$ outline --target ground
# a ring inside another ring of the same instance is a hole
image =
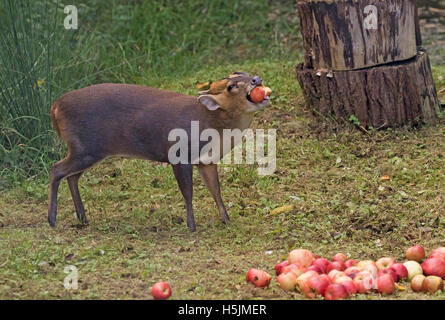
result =
[[[46,221],[47,203],[47,180],[30,178],[21,185],[0,195],[0,299],[151,299],[150,288],[157,281],[169,281],[173,291],[172,299],[304,299],[302,294],[283,292],[273,280],[270,288],[258,289],[245,282],[247,269],[259,268],[273,274],[274,264],[285,259],[289,251],[295,248],[305,248],[328,258],[341,251],[353,259],[375,259],[388,255],[404,262],[404,249],[415,243],[422,244],[428,251],[445,244],[445,123],[443,117],[437,125],[364,133],[352,124],[315,115],[305,105],[294,72],[296,61],[262,61],[241,65],[227,65],[205,70],[193,77],[161,83],[162,88],[196,94],[196,80],[222,77],[235,70],[242,70],[261,75],[265,83],[274,90],[272,105],[257,114],[252,128],[277,129],[277,169],[275,175],[260,177],[253,165],[222,166],[220,170],[222,193],[231,218],[230,225],[221,225],[215,203],[195,172],[194,204],[197,232],[190,233],[185,224],[185,206],[170,167],[145,161],[122,159],[109,159],[90,170],[80,181],[81,191],[90,225],[80,226],[75,219],[73,206],[66,183],[61,184],[57,227],[51,229]],[[79,271],[79,289],[75,291],[64,290],[64,267],[75,265]],[[406,289],[388,297],[398,299],[445,299],[445,292],[430,296],[412,292],[406,282]],[[444,68],[433,68],[438,87],[443,87]],[[293,205],[291,211],[275,214],[270,211],[285,205]],[[387,298],[376,294],[358,295],[355,299],[376,299]],[[382,175],[390,175],[390,181],[381,181]]]

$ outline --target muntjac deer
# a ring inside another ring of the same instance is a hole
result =
[[[197,165],[202,179],[215,200],[223,223],[228,223],[229,217],[221,197],[216,162],[208,164],[200,160],[193,162],[189,153],[186,157],[190,162],[172,163],[169,158],[169,150],[174,143],[169,138],[169,132],[175,129],[184,129],[190,140],[191,122],[199,120],[199,132],[211,128],[221,133],[224,129],[238,129],[242,131],[248,128],[253,119],[254,112],[269,104],[271,89],[265,88],[264,100],[255,104],[250,97],[250,92],[257,87],[263,87],[261,78],[240,72],[236,72],[221,80],[211,83],[208,90],[199,92],[198,97],[142,86],[122,84],[100,84],[69,92],[58,99],[51,107],[51,119],[56,132],[67,143],[68,153],[64,159],[54,164],[51,169],[50,180],[48,219],[50,226],[54,227],[56,223],[58,186],[63,178],[67,178],[77,216],[81,223],[88,223],[78,188],[79,178],[85,170],[109,156],[118,155],[133,158],[145,159],[172,164],[174,174],[186,203],[187,217],[187,226],[192,231],[196,230],[192,205],[193,183],[192,179],[193,165]],[[205,144],[198,142],[200,150]],[[188,141],[189,145],[197,142]]]

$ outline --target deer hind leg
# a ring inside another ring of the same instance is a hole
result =
[[[54,227],[56,223],[57,207],[57,195],[60,182],[63,178],[71,176],[78,174],[82,172],[96,163],[102,159],[101,157],[89,155],[79,155],[69,154],[66,158],[54,164],[51,169],[50,178],[49,200],[48,217],[48,221],[51,227]],[[74,178],[71,183],[76,182],[76,179]],[[76,201],[74,195],[73,197],[76,204]],[[79,200],[81,195],[78,195]],[[77,191],[77,195],[79,190],[74,190]]]
[[[226,224],[229,222],[229,217],[221,197],[220,187],[217,168],[217,164],[203,165],[201,163],[198,167],[200,175],[204,183],[212,195],[217,205],[219,212],[221,216],[221,221]]]
[[[79,179],[83,173],[83,171],[68,177],[67,178],[67,179],[69,187],[71,193],[75,208],[77,217],[81,224],[87,224],[88,222],[86,216],[85,211],[79,191],[78,187],[78,183]]]
[[[194,219],[193,207],[192,203],[193,191],[193,165],[177,164],[179,165],[172,165],[175,177],[177,181],[182,194],[184,198],[186,203],[187,213],[187,225],[190,231],[196,231],[196,227]]]

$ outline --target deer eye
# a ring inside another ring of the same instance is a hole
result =
[[[227,89],[229,92],[234,88],[236,87],[236,84],[232,84],[230,85],[229,85]]]

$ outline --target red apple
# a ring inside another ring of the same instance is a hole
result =
[[[381,258],[376,261],[376,264],[379,271],[384,269],[388,268],[395,263],[395,260],[393,258],[389,257],[383,257],[385,258]]]
[[[377,290],[382,294],[387,295],[392,294],[395,290],[395,284],[393,278],[390,274],[382,274],[382,275],[378,277],[376,282],[377,286]]]
[[[438,258],[445,262],[445,252],[439,251],[437,249],[432,251],[428,258]]]
[[[372,290],[374,286],[374,279],[371,274],[367,271],[363,271],[359,273],[354,277],[353,281],[358,293],[364,294]]]
[[[332,300],[345,299],[348,297],[348,293],[346,289],[343,285],[339,284],[331,284],[326,288],[324,296],[326,300]]]
[[[380,270],[378,273],[377,278],[384,275],[385,274],[389,274],[395,283],[396,282],[398,281],[398,277],[396,271],[390,268],[385,268],[387,269]]]
[[[280,263],[276,264],[274,268],[276,272],[276,275],[279,276],[282,272],[282,270],[284,267],[289,265],[289,262],[286,260]]]
[[[412,278],[410,285],[411,285],[411,289],[416,292],[419,292],[423,290],[423,283],[426,277],[422,274],[418,274]]]
[[[349,296],[350,295],[355,295],[357,292],[357,290],[354,283],[352,279],[349,279],[351,280],[340,282],[339,284],[343,285],[345,288]]]
[[[421,266],[418,262],[414,261],[408,261],[403,264],[407,269],[408,273],[408,280],[411,281],[416,275],[423,274],[423,271]]]
[[[304,293],[307,288],[307,282],[311,277],[315,276],[319,276],[319,274],[317,272],[313,271],[307,271],[299,276],[297,279],[297,287],[300,291]]]
[[[368,271],[375,280],[377,278],[378,270],[376,266],[371,264],[366,266],[365,266],[363,270],[361,271]]]
[[[347,276],[349,276],[352,280],[355,276],[355,275],[362,271],[358,268],[353,266],[348,268],[344,271]]]
[[[374,261],[370,260],[362,260],[364,261],[359,261],[356,266],[360,269],[363,270],[367,267],[371,265],[372,266],[374,266],[377,270],[377,267]]]
[[[421,266],[425,275],[429,276],[432,275],[437,276],[443,278],[445,278],[445,261],[442,260],[438,258],[428,258],[423,262]]]
[[[324,296],[326,288],[330,285],[330,282],[328,278],[329,277],[313,276],[307,280],[307,286],[305,286],[305,290],[304,292],[306,296],[306,297],[311,299],[319,295]]]
[[[345,270],[345,266],[343,262],[335,261],[333,262],[332,262],[327,266],[327,270],[326,270],[328,273],[333,270],[337,270],[341,271]]]
[[[297,281],[297,275],[293,272],[289,272],[287,273],[283,273],[278,276],[276,280],[279,284],[282,289],[286,291],[295,290]]]
[[[254,103],[258,103],[263,101],[266,93],[264,88],[262,87],[255,87],[250,93],[250,98]]]
[[[290,264],[299,263],[302,267],[306,268],[310,266],[314,260],[313,255],[310,250],[302,249],[295,249],[290,252],[288,256],[288,260]]]
[[[440,290],[442,290],[443,292],[444,284],[442,278],[441,278],[437,276],[427,276],[424,280],[422,286],[422,291],[429,293],[434,293]]]
[[[341,253],[338,253],[332,258],[332,262],[336,262],[337,261],[343,263],[345,263],[347,259],[346,255],[345,255]]]
[[[304,273],[304,269],[300,264],[296,263],[292,264],[290,264],[286,266],[281,269],[281,273],[285,273],[292,272],[296,274],[297,276],[297,277]]]
[[[330,263],[329,260],[328,260],[324,258],[319,258],[313,261],[312,266],[316,266],[320,268],[322,272],[320,273],[326,273],[327,271],[327,267]]]
[[[171,289],[168,283],[164,282],[158,282],[154,284],[151,289],[151,293],[154,299],[157,300],[163,300],[168,299],[171,295]]]
[[[346,261],[345,262],[345,268],[349,268],[357,265],[358,263],[358,261],[351,259]]]
[[[323,273],[321,269],[318,266],[312,265],[311,266],[305,269],[305,273],[306,272],[311,270],[317,272],[318,274],[322,274]]]
[[[267,287],[270,283],[272,277],[267,273],[261,270],[257,269],[251,269],[247,272],[246,279],[247,281],[252,283],[255,287],[258,287],[262,288]]]
[[[328,275],[332,282],[333,280],[334,282],[335,278],[342,276],[345,276],[346,274],[344,272],[334,269],[332,270],[328,273]]]
[[[395,263],[389,268],[395,271],[397,276],[397,281],[395,282],[398,282],[407,278],[408,276],[408,271],[406,267],[401,263]]]
[[[420,245],[416,245],[411,247],[406,250],[406,257],[409,261],[410,260],[418,262],[422,261],[425,257],[425,252],[424,248]]]

